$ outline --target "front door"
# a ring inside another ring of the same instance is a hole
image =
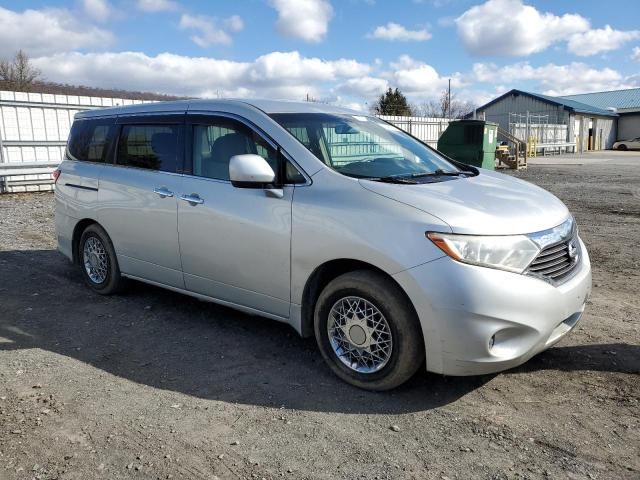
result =
[[[180,260],[177,225],[177,195],[181,190],[182,179],[184,114],[175,116],[159,117],[143,116],[119,119],[120,131],[115,164],[105,166],[100,179],[98,219],[111,237],[121,270],[124,274],[184,289]]]
[[[191,175],[185,175],[178,206],[178,224],[181,256],[185,285],[188,290],[234,304],[254,309],[283,319],[289,317],[290,289],[290,252],[292,187],[284,187],[284,196],[278,199],[262,189],[233,187],[229,179],[229,160],[232,155],[251,153],[262,155],[277,173],[279,169],[280,155],[273,144],[247,124],[236,119],[222,116],[194,116],[187,124],[188,156],[191,160]]]

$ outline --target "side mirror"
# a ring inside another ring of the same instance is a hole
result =
[[[232,156],[229,163],[229,177],[233,186],[240,188],[263,188],[268,195],[278,198],[283,198],[284,194],[283,189],[273,185],[276,178],[275,172],[264,158],[255,154],[243,154]]]
[[[229,176],[231,181],[234,186],[248,188],[261,188],[268,184],[274,183],[275,179],[275,174],[273,170],[266,160],[260,156],[255,154],[242,154],[231,156],[229,164]]]

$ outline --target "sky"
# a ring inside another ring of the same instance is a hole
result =
[[[0,0],[0,58],[9,58],[19,49],[25,50],[47,80],[64,83],[202,97],[255,97],[302,100],[307,97],[366,111],[387,87],[399,88],[415,105],[438,98],[451,79],[452,93],[459,99],[480,105],[513,88],[554,95],[640,87],[640,0],[307,0],[237,0],[233,1],[157,0]]]

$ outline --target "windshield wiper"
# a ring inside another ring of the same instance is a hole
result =
[[[410,175],[411,178],[427,177],[450,176],[465,176],[469,174],[469,172],[462,171],[452,172],[448,172],[441,169],[438,169],[432,172],[415,173]]]
[[[390,175],[392,176],[374,177],[368,178],[368,179],[385,183],[393,183],[414,184],[419,183],[415,181],[410,177],[402,175],[398,176],[394,175]]]
[[[387,183],[412,184],[419,184],[420,182],[414,179],[422,177],[431,177],[454,176],[464,176],[468,175],[468,172],[461,171],[457,172],[448,172],[438,169],[432,172],[426,172],[410,174],[400,174],[384,176],[379,177],[362,175],[346,173],[342,172],[343,174],[357,178],[362,179]]]
[[[367,179],[377,181],[388,183],[417,184],[421,182],[414,180],[421,177],[463,176],[466,176],[466,172],[461,171],[457,172],[448,172],[438,169],[432,172],[427,172],[408,174],[403,174],[378,177],[371,177]]]
[[[379,177],[373,176],[362,175],[350,173],[340,172],[344,175],[359,179],[367,180],[376,181],[387,183],[417,184],[418,183],[410,178],[410,176],[404,175],[392,175]]]

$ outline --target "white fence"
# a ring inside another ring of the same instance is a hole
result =
[[[34,93],[0,91],[0,192],[44,191],[53,189],[53,182],[50,172],[55,165],[62,160],[67,139],[74,116],[79,111],[97,108],[144,103],[142,100]],[[435,148],[440,136],[448,126],[449,120],[440,118],[397,116],[379,116]],[[42,173],[35,173],[40,165]]]
[[[142,103],[141,100],[33,93],[0,91],[0,171],[5,170],[9,173],[5,177],[0,176],[0,191],[14,192],[51,190],[53,187],[50,166],[62,160],[69,131],[75,115],[79,111],[97,108]],[[41,163],[43,174],[20,174],[24,172],[34,172]]]
[[[394,125],[433,147],[436,148],[438,140],[448,126],[450,120],[443,118],[404,116],[393,116],[379,115],[378,117]]]

